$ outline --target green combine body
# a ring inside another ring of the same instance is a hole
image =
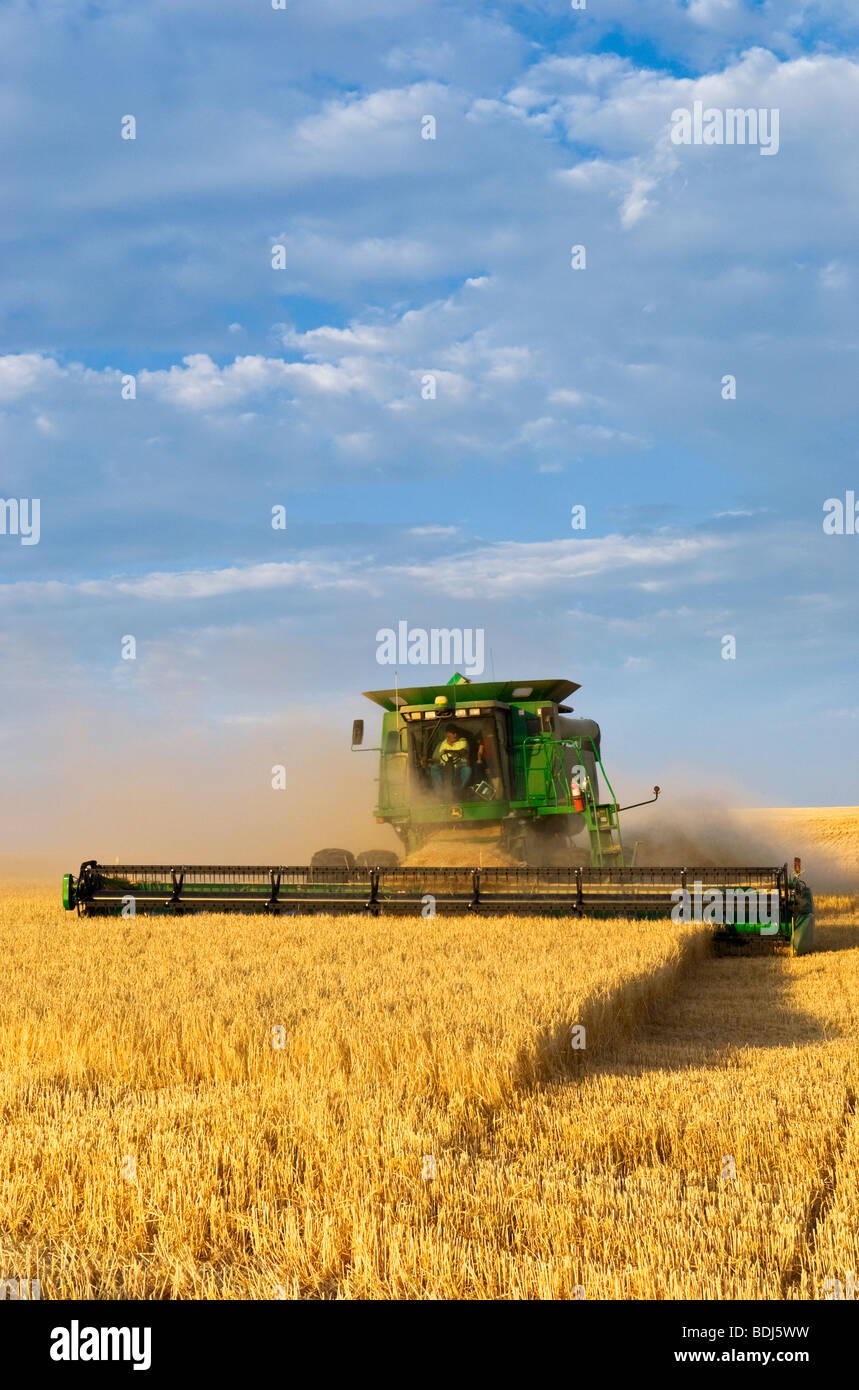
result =
[[[568,680],[471,683],[457,677],[447,685],[365,692],[383,711],[380,753],[379,793],[375,819],[392,825],[409,856],[431,839],[439,843],[445,838],[482,845],[494,841],[508,857],[536,867],[579,865],[626,867],[635,860],[625,855],[619,821],[620,809],[600,757],[600,728],[591,720],[569,718],[573,711],[562,702],[580,686]],[[466,748],[461,754],[462,779],[444,775],[445,733],[449,728]],[[363,739],[363,722],[356,721],[352,748]]]
[[[731,947],[781,943],[799,955],[814,949],[813,901],[795,859],[793,875],[784,867],[635,867],[635,846],[628,856],[620,831],[620,808],[601,760],[599,725],[574,714],[564,702],[579,686],[568,680],[471,683],[456,675],[449,684],[365,692],[383,711],[380,745],[363,749],[363,720],[353,723],[352,750],[379,753],[377,821],[393,827],[408,857],[438,847],[438,865],[401,865],[390,851],[319,851],[308,866],[102,865],[91,859],[63,880],[63,906],[82,915],[246,911],[295,914],[319,912],[426,915],[464,913],[661,918],[712,923],[715,942]],[[502,866],[482,866],[488,846],[502,852]]]

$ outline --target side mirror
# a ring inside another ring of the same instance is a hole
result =
[[[353,720],[352,733],[352,747],[360,746],[363,742],[364,730],[364,721],[360,719]]]
[[[657,785],[653,787],[654,795],[654,800],[658,799],[660,792],[661,788]]]

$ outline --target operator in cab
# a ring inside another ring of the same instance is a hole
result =
[[[433,787],[439,791],[447,784],[457,790],[463,790],[471,779],[470,750],[468,741],[453,724],[449,724],[446,729],[445,736],[438,744],[433,754],[430,772]]]

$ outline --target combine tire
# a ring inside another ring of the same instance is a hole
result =
[[[372,868],[397,868],[400,863],[400,859],[396,852],[389,850],[372,850],[359,853],[356,857],[355,862],[357,867]]]
[[[314,853],[311,859],[310,868],[340,868],[352,871],[356,865],[355,856],[349,851],[337,848],[327,848]]]

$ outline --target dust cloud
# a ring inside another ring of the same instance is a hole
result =
[[[787,865],[792,873],[794,856],[802,858],[802,874],[814,891],[827,892],[859,891],[859,812],[854,808],[752,808],[707,804],[689,799],[664,811],[657,805],[620,818],[626,850],[639,840],[636,863],[644,867],[661,865],[697,867],[738,866],[758,867]]]
[[[104,863],[217,864],[302,864],[317,849],[336,846],[354,850],[400,849],[394,831],[373,821],[379,754],[349,751],[352,712],[332,714],[330,722],[311,712],[291,710],[283,720],[264,725],[214,724],[166,727],[109,717],[98,725],[88,709],[46,730],[37,765],[4,796],[0,810],[0,876],[54,879],[92,857]],[[272,768],[285,767],[285,790],[272,789]]]

